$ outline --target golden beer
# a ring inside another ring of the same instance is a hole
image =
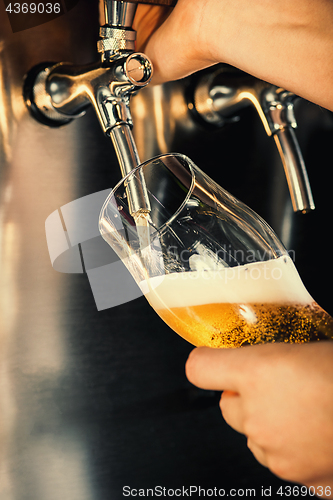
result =
[[[299,304],[288,305],[282,304],[209,304],[200,306],[166,309],[161,309],[157,311],[161,318],[174,330],[185,339],[196,346],[204,345],[216,348],[225,347],[239,347],[243,345],[272,342],[289,342],[298,343],[324,339],[333,336],[333,321],[315,302],[306,306]]]
[[[214,271],[200,271],[175,273],[152,279],[140,285],[151,305],[164,321],[183,338],[197,346],[205,345],[216,348],[229,347],[239,347],[243,345],[273,342],[288,342],[297,343],[333,338],[333,319],[314,301],[305,288],[290,257],[283,256],[277,259],[231,268],[226,268]]]

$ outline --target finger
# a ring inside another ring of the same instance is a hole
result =
[[[202,45],[197,38],[197,19],[201,19],[199,11],[201,4],[201,0],[197,0],[196,5],[193,5],[193,0],[185,2],[178,2],[166,20],[148,41],[145,52],[152,61],[154,66],[154,76],[153,81],[156,83],[182,78],[216,63],[217,61],[207,60],[207,51],[198,50]]]
[[[248,447],[253,454],[257,461],[262,465],[268,468],[268,464],[266,454],[264,450],[249,439],[248,438],[247,445]]]
[[[224,391],[221,397],[220,406],[223,417],[227,424],[240,433],[244,434],[244,413],[242,407],[242,403],[241,398],[239,394],[231,391]]]
[[[157,30],[166,19],[173,9],[169,7],[154,6],[139,4],[137,9],[133,23],[133,29],[136,30],[136,51],[145,51],[145,47],[147,43],[153,32]]]
[[[206,347],[200,347],[195,349],[191,352],[186,364],[186,375],[189,381],[195,385],[203,389],[216,390],[228,390],[238,392],[242,384],[242,380],[246,375],[246,369],[244,372],[244,353],[245,347],[240,349],[214,349]]]

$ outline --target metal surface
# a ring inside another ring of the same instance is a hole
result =
[[[275,141],[282,160],[294,210],[299,212],[306,213],[315,208],[310,185],[302,154],[293,129],[289,127],[283,127],[273,135]]]
[[[137,166],[141,164],[137,149],[131,130],[127,124],[121,124],[111,129],[110,134],[120,166],[122,177],[124,177],[132,171]],[[127,181],[126,186],[128,194],[130,211],[131,215],[143,213],[148,214],[150,211],[150,205],[145,182],[142,172],[138,172]]]
[[[87,277],[84,273],[68,274],[55,271],[51,265],[45,238],[45,220],[56,209],[79,198],[116,185],[120,177],[118,163],[109,139],[104,137],[93,111],[63,127],[52,129],[38,123],[28,114],[22,96],[22,84],[25,73],[40,61],[68,61],[84,65],[94,60],[98,35],[98,18],[90,0],[81,0],[77,6],[64,16],[42,26],[12,34],[4,8],[0,1],[0,245],[0,319],[0,500],[121,500],[125,484],[133,488],[154,488],[157,484],[167,488],[195,485],[210,488],[258,488],[271,486],[276,489],[283,483],[258,464],[246,447],[246,440],[223,423],[218,406],[219,394],[199,390],[189,384],[184,376],[184,363],[192,347],[167,328],[142,297],[132,302],[100,312],[96,308]],[[241,120],[220,131],[208,131],[193,123],[183,94],[188,81],[146,89],[134,99],[132,108],[137,145],[142,159],[165,150],[184,152],[220,184],[260,213],[276,229],[288,247],[296,251],[296,264],[307,287],[316,300],[329,310],[331,302],[323,286],[323,262],[327,264],[327,214],[330,207],[330,187],[325,180],[324,166],[331,156],[332,116],[314,106],[299,103],[299,137],[315,193],[319,194],[316,212],[300,219],[292,213],[287,186],[277,153],[264,132],[257,116],[245,109]],[[324,272],[328,283],[333,279],[328,265]],[[114,282],[114,294],[119,292],[122,283]]]
[[[124,1],[108,0],[104,0],[104,19],[102,22],[102,24],[121,27],[132,27],[132,25],[137,5],[135,3],[131,3]]]
[[[292,129],[297,127],[294,111],[294,106],[297,96],[285,90],[256,79],[246,74],[229,67],[223,67],[205,75],[198,82],[194,90],[193,106],[202,119],[213,125],[222,126],[238,119],[237,115],[244,106],[253,105],[260,117],[267,134],[274,137],[286,175],[293,207],[295,212],[307,213],[315,208],[311,188],[301,150],[296,137]]]
[[[102,27],[100,30],[101,41],[100,39],[97,43],[97,47],[98,51],[103,54],[103,60],[107,60],[109,56],[104,58],[105,53],[110,54],[114,54],[119,51],[127,52],[130,51],[134,51],[135,47],[135,42],[136,36],[135,31],[131,31],[123,29],[117,28],[117,29]]]
[[[301,149],[294,131],[297,127],[297,124],[294,112],[294,104],[297,98],[294,94],[276,87],[272,87],[265,90],[261,93],[261,104],[263,108],[267,122],[278,149],[284,169],[290,193],[292,205],[295,212],[307,213],[315,209],[311,188],[306,168]]]
[[[137,6],[135,3],[131,3],[124,1],[108,0],[104,0],[104,8],[101,17],[101,27],[100,32],[101,40],[99,40],[97,46],[102,55],[102,61],[106,61],[124,52],[133,52],[135,49],[135,44],[136,32],[132,30],[132,26]]]
[[[57,121],[63,122],[72,118],[80,117],[87,108],[92,104],[104,133],[108,134],[112,128],[122,123],[132,126],[132,121],[129,106],[130,95],[148,83],[152,75],[151,63],[147,57],[139,53],[133,53],[103,65],[100,62],[81,66],[67,63],[59,63],[46,67],[43,63],[39,74],[34,66],[31,71],[35,78],[31,77],[29,72],[24,84],[24,93],[29,95],[28,107],[38,121],[40,115],[44,115],[50,122],[53,118],[56,126]],[[30,94],[27,88],[27,80],[32,88]],[[38,115],[34,114],[37,107]]]

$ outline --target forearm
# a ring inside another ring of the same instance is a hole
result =
[[[271,1],[257,0],[250,2],[243,0],[233,0],[225,2],[224,22],[219,33],[219,40],[214,47],[213,58],[231,64],[262,79],[292,91],[329,109],[333,109],[333,2],[329,0],[317,0],[313,1],[305,0],[275,0]]]
[[[163,25],[153,35],[147,46],[147,53],[151,57],[156,68],[156,79],[160,81],[181,78],[193,72],[218,62],[231,64],[259,78],[285,88],[328,109],[333,109],[333,4],[332,0],[251,0],[179,0],[177,6]]]

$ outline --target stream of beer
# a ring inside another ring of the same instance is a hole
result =
[[[133,217],[136,225],[137,233],[139,239],[140,249],[142,253],[146,253],[146,252],[150,247],[150,229],[149,225],[150,217],[149,213],[145,212],[140,212],[133,215]]]
[[[135,214],[134,213],[133,217],[135,221],[139,242],[142,261],[144,265],[144,271],[146,275],[146,278],[149,282],[149,278],[152,274],[154,262],[150,238],[151,233],[150,230],[150,221],[151,221],[149,212],[139,212]]]

